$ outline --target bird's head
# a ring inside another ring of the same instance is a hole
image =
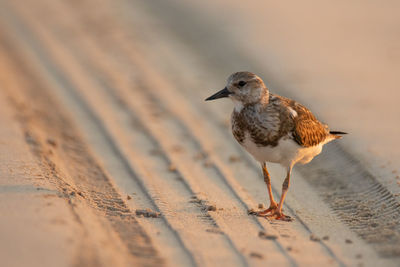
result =
[[[243,72],[236,72],[229,76],[226,87],[204,100],[207,101],[227,97],[231,98],[235,103],[237,105],[244,105],[256,103],[268,98],[268,90],[261,78],[254,74],[254,73],[242,71]]]

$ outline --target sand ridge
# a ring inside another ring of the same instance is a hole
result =
[[[81,246],[68,245],[78,251],[72,258],[75,265],[158,266],[214,266],[224,264],[232,266],[263,266],[267,263],[282,266],[315,266],[326,265],[341,266],[361,264],[373,266],[379,264],[395,265],[396,254],[381,254],[379,243],[377,248],[367,244],[356,228],[349,227],[345,220],[348,212],[332,212],[332,198],[321,196],[315,188],[329,191],[333,187],[323,187],[320,180],[304,176],[304,171],[295,171],[296,180],[284,210],[296,219],[293,223],[274,222],[248,215],[248,210],[265,202],[267,196],[259,167],[232,139],[226,119],[230,105],[205,106],[203,99],[208,92],[200,90],[199,75],[206,75],[210,70],[196,60],[201,54],[182,45],[166,25],[153,28],[157,23],[148,14],[149,10],[138,2],[136,8],[126,2],[111,3],[106,1],[58,2],[42,0],[35,3],[23,3],[19,1],[3,4],[3,23],[0,55],[5,59],[0,67],[12,74],[1,74],[0,84],[7,88],[1,96],[10,100],[22,135],[40,169],[59,197],[74,213],[70,217],[79,222],[84,237]],[[282,174],[278,167],[271,166],[274,194],[279,194]],[[378,183],[372,182],[383,194],[380,198],[391,210],[396,204]],[[310,169],[319,174],[314,168],[327,169],[323,159]]]

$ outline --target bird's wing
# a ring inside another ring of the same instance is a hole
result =
[[[275,106],[279,107],[281,116],[281,120],[284,120],[281,127],[286,127],[288,131],[292,133],[293,138],[295,142],[304,147],[308,147],[317,145],[325,140],[329,135],[329,131],[327,126],[318,121],[316,117],[307,108],[293,100],[278,96],[276,96],[277,100]]]
[[[316,117],[305,107],[293,101],[289,107],[293,109],[298,115],[293,117],[294,122],[294,126],[293,135],[295,141],[300,145],[304,147],[308,147],[317,145],[325,140],[329,135],[329,131],[327,126],[318,121]]]

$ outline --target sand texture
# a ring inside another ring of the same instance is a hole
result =
[[[267,193],[260,166],[238,145],[230,132],[229,115],[233,105],[227,101],[204,103],[205,98],[224,86],[227,75],[236,70],[249,69],[269,77],[267,68],[254,59],[251,51],[246,51],[235,33],[223,21],[219,23],[210,3],[201,7],[194,3],[174,1],[108,1],[104,0],[64,1],[39,0],[35,1],[0,1],[0,266],[7,266],[260,266],[400,266],[400,203],[393,184],[386,184],[367,162],[376,162],[371,158],[358,157],[362,143],[352,146],[337,140],[326,147],[323,153],[309,165],[294,169],[293,180],[284,208],[285,212],[294,218],[293,222],[272,221],[247,214],[249,210],[268,206]],[[285,171],[272,163],[269,167],[272,178],[273,192],[278,199]],[[329,120],[331,106],[314,105]],[[305,91],[302,101],[307,105],[315,91]],[[333,125],[339,127],[343,118],[339,116]],[[289,91],[273,91],[282,94]]]

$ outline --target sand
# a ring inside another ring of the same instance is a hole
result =
[[[203,99],[223,85],[226,77],[234,68],[250,67],[271,74],[273,70],[252,59],[256,46],[243,53],[230,24],[219,17],[206,5],[199,8],[193,4],[171,1],[59,1],[41,0],[36,2],[10,1],[0,3],[0,123],[7,126],[0,129],[0,213],[0,251],[1,265],[10,266],[282,266],[396,266],[400,257],[398,219],[399,205],[391,187],[386,185],[347,143],[332,143],[312,165],[296,169],[284,209],[294,222],[276,222],[247,213],[269,205],[260,167],[235,142],[230,133],[228,119],[232,105],[227,101],[206,104]],[[348,127],[343,117],[332,114],[331,105],[312,105],[313,91],[304,91],[302,101],[311,105],[335,126]],[[278,198],[284,174],[280,166],[270,165],[274,193]],[[293,61],[283,58],[278,60],[294,67]]]

